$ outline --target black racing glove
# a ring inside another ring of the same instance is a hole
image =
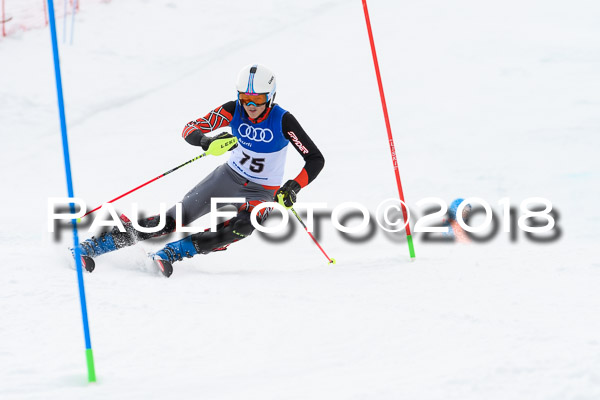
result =
[[[200,146],[204,149],[202,150],[208,151],[212,143],[217,142],[217,144],[221,143],[225,143],[234,138],[232,134],[227,132],[223,132],[213,137],[203,135],[200,141]],[[234,145],[230,147],[228,151],[230,151],[238,146],[236,142]]]
[[[297,193],[302,189],[299,183],[294,180],[288,180],[284,185],[279,188],[275,194],[275,201],[287,208],[291,208],[296,201]]]

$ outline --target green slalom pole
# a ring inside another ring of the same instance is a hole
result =
[[[96,382],[96,377],[94,359],[92,348],[91,347],[87,349],[86,350],[86,360],[88,372],[88,382]]]

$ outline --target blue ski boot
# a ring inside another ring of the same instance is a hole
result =
[[[92,237],[84,241],[80,244],[81,251],[83,256],[94,257],[113,251],[117,249],[113,235],[109,231],[97,237]]]
[[[114,227],[110,232],[106,232],[97,237],[92,237],[80,243],[81,257],[83,265],[88,272],[92,272],[95,267],[95,263],[93,259],[98,256],[124,247],[134,245],[139,239],[138,233],[133,227],[132,223],[125,215],[121,215],[120,217],[126,232],[120,232],[118,228]],[[71,249],[72,253],[74,257],[74,249]]]
[[[95,268],[95,264],[93,257],[113,251],[118,248],[112,233],[106,232],[99,236],[98,238],[92,237],[80,243],[81,259],[82,265],[88,272],[92,272]],[[75,249],[70,247],[71,254],[75,259]]]
[[[172,274],[173,270],[172,264],[176,261],[181,261],[183,257],[190,258],[198,253],[192,241],[191,235],[175,242],[169,243],[162,249],[152,255],[153,260],[156,262],[163,275],[168,277]]]

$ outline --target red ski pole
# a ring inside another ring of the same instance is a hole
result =
[[[292,212],[296,217],[298,220],[302,225],[307,233],[311,238],[327,259],[328,260],[328,264],[336,264],[336,260],[332,258],[329,257],[318,242],[314,236],[309,232],[307,227],[293,208],[290,208]]]
[[[108,203],[112,203],[122,198],[155,181],[186,165],[203,157],[207,155],[207,153],[204,153],[199,156],[184,163],[154,178],[123,194],[107,202]],[[103,206],[99,206],[84,214],[82,218],[96,211]]]
[[[213,142],[209,148],[206,152],[174,168],[150,180],[127,192],[107,202],[108,203],[112,203],[159,179],[177,170],[182,167],[208,155],[214,155],[216,156],[224,154],[226,152],[237,143],[237,139],[234,137],[224,142],[222,141]],[[99,206],[83,215],[80,219],[96,211],[103,206]]]
[[[282,200],[283,196],[284,195],[280,194],[278,195],[279,203],[284,207],[291,210],[294,215],[304,228],[307,233],[311,238],[327,259],[328,260],[328,264],[336,264],[336,260],[328,256],[316,239],[308,230],[307,226],[304,223],[293,207],[288,207],[284,205]]]

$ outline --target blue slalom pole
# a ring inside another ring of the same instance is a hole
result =
[[[51,34],[58,101],[61,129],[64,161],[68,192],[69,198],[74,198],[67,133],[65,111],[62,88],[62,82],[60,68],[55,18],[53,0],[47,0],[48,4],[49,22]],[[72,219],[73,235],[75,258],[81,307],[86,349],[86,357],[88,372],[88,382],[96,382],[94,362],[89,328],[82,266],[76,219]],[[75,211],[74,203],[70,203],[70,210],[73,215]]]

